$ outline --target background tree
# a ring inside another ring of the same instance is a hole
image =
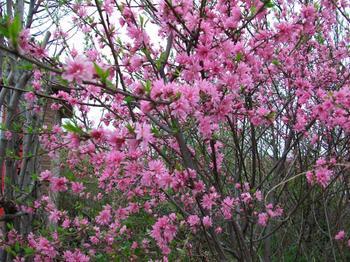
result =
[[[54,35],[61,47],[48,45],[46,53],[36,44],[34,50],[27,32],[16,30],[17,18],[4,22],[2,51],[30,64],[35,68],[34,80],[41,87],[26,94],[26,106],[36,107],[39,115],[43,113],[43,98],[53,101],[50,109],[58,110],[68,106],[74,107],[72,120],[61,126],[38,126],[41,145],[61,167],[60,177],[48,170],[41,173],[35,183],[49,186],[50,191],[62,194],[58,205],[45,195],[26,203],[19,197],[12,197],[17,209],[25,210],[33,216],[42,211],[48,212],[52,226],[36,225],[29,234],[11,226],[3,241],[5,251],[18,259],[82,261],[140,260],[159,259],[240,261],[273,260],[280,257],[286,260],[311,260],[323,257],[327,260],[347,260],[349,256],[348,136],[349,126],[349,1],[319,1],[167,1],[60,1],[51,5],[69,16],[77,33],[69,42],[70,32],[59,32]],[[17,81],[2,88],[19,95]],[[57,18],[46,8],[53,25],[59,26]],[[55,86],[56,95],[41,86]],[[6,147],[16,140],[8,135]],[[51,1],[38,1],[38,7],[46,5]],[[8,124],[3,131],[14,131]],[[7,163],[12,163],[12,157],[7,157]]]

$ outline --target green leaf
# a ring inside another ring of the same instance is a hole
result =
[[[172,130],[174,133],[178,133],[179,131],[178,122],[176,120],[172,120],[171,122],[171,126]]]
[[[316,2],[315,1],[314,6],[315,10],[318,11],[320,10],[320,5]]]
[[[128,96],[124,98],[124,101],[128,104],[129,104],[135,99],[131,96]]]
[[[106,81],[109,75],[109,70],[107,69],[108,70],[104,70],[95,63],[94,62],[94,67],[97,74],[100,78],[102,82],[102,83],[106,83]]]
[[[27,131],[26,129],[27,133],[32,134],[33,134],[35,130],[33,126],[28,126]]]
[[[33,173],[31,176],[31,178],[33,181],[37,181],[39,179],[39,175],[37,173]]]
[[[133,134],[135,132],[135,128],[129,123],[126,125],[126,129],[127,128],[129,132]]]
[[[180,99],[182,95],[182,93],[181,92],[177,92],[175,95],[174,100],[175,101]]]
[[[34,254],[35,252],[35,250],[33,248],[29,247],[24,247],[24,250],[25,256],[30,256]]]
[[[12,128],[14,132],[22,132],[22,129],[23,125],[19,122],[13,122],[12,124]]]
[[[33,68],[33,64],[27,61],[23,61],[25,60],[21,61],[17,67],[17,69],[22,70],[32,70]]]
[[[277,59],[273,59],[271,63],[277,66],[281,64],[280,63]]]
[[[18,253],[19,253],[20,249],[20,243],[18,242],[16,242],[14,248],[15,252]]]
[[[276,5],[270,0],[266,0],[268,1],[264,1],[264,6],[267,8],[272,8]]]
[[[140,23],[142,29],[144,25],[144,19],[142,15],[139,15]]]
[[[98,252],[95,256],[95,258],[96,262],[105,262],[109,261],[107,257],[103,254],[99,253]]]
[[[108,88],[109,86],[109,88],[114,90],[115,89],[116,89],[114,84],[109,80],[107,79],[105,84],[106,84]]]
[[[325,40],[322,35],[321,33],[317,33],[315,36],[315,38],[319,44],[324,44]]]
[[[153,135],[154,134],[156,136],[160,136],[160,132],[158,128],[156,126],[152,125],[151,131]]]
[[[177,77],[179,77],[181,73],[181,70],[178,68],[177,67],[174,73],[174,76]]]
[[[7,250],[5,251],[9,253],[13,256],[16,257],[17,255],[17,253],[10,247],[8,247],[4,250]]]
[[[60,84],[64,86],[68,86],[69,84],[68,80],[65,79],[60,76],[57,77],[57,78]]]
[[[150,95],[151,87],[151,81],[150,80],[146,80],[146,82],[144,86],[144,89],[147,95]]]
[[[117,43],[121,46],[123,46],[123,44],[120,37],[117,38]]]
[[[66,123],[61,126],[67,131],[78,134],[83,134],[83,132],[81,128],[75,123],[67,121]]]
[[[0,18],[1,19],[0,22],[0,35],[2,35],[7,38],[9,38],[9,33],[8,28],[9,20],[8,16],[3,16],[5,17]]]
[[[239,52],[239,54],[238,52],[235,58],[236,61],[239,62],[243,59],[243,54]]]
[[[76,181],[76,177],[75,176],[71,170],[67,169],[64,173],[63,171],[63,176],[65,177],[70,181]]]
[[[276,112],[272,111],[265,117],[268,119],[272,121],[274,120],[276,116]]]
[[[144,47],[140,50],[146,55],[147,58],[150,57],[151,54],[149,50]]]
[[[251,15],[255,15],[257,11],[257,10],[256,6],[251,6],[250,10],[251,14]]]
[[[16,15],[13,20],[11,24],[9,25],[8,29],[9,37],[14,47],[17,47],[18,42],[18,38],[19,34],[21,31],[22,27],[22,23],[19,16],[17,15]]]
[[[9,230],[10,230],[14,229],[14,225],[12,223],[8,223],[6,224],[8,229]]]
[[[160,70],[165,63],[166,61],[166,52],[162,52],[159,58],[158,60],[157,58],[156,65],[157,69]]]

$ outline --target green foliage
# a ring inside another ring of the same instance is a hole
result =
[[[131,104],[132,101],[134,101],[134,98],[131,96],[126,96],[124,99],[124,100],[127,104]]]
[[[10,123],[12,124],[12,128],[14,132],[21,133],[22,131],[22,129],[23,125],[21,121],[18,121]]]
[[[265,7],[268,8],[272,8],[276,5],[270,0],[265,0],[267,1],[261,1],[263,2]]]
[[[239,62],[242,61],[243,57],[244,57],[242,53],[240,52],[238,53],[237,54],[235,58],[235,61]]]
[[[25,247],[23,248],[25,256],[30,256],[34,255],[35,251],[33,248],[29,247]]]
[[[106,70],[104,70],[95,63],[94,62],[94,67],[97,74],[100,78],[102,83],[106,83],[107,79],[108,78],[110,73],[108,69]]]
[[[257,10],[256,6],[252,5],[250,9],[251,15],[255,15],[257,11]]]
[[[166,52],[162,52],[159,58],[159,59],[156,60],[156,66],[158,70],[160,70],[166,62],[167,56]]]
[[[129,216],[124,222],[124,226],[125,225],[128,227],[126,228],[137,229],[144,229],[148,228],[155,223],[155,219],[152,216],[145,212],[141,212],[136,215]]]
[[[70,181],[76,181],[76,178],[72,171],[68,169],[66,169],[60,174],[65,177]]]
[[[71,121],[67,121],[66,123],[61,126],[66,130],[66,131],[74,133],[80,135],[84,134],[83,130],[77,125],[77,123]]]
[[[135,133],[135,129],[129,122],[126,126],[126,127],[130,133],[134,134]]]
[[[161,135],[160,131],[158,127],[154,125],[152,125],[151,131],[154,136],[159,137]]]
[[[14,227],[13,223],[7,223],[6,226],[7,226],[7,230],[9,230],[9,231],[13,229],[14,229]]]
[[[179,77],[181,73],[181,70],[177,68],[176,69],[174,73],[174,77]]]
[[[8,247],[4,250],[7,250],[5,251],[11,254],[11,255],[15,257],[16,255],[17,257],[17,254],[12,247]]]
[[[20,70],[24,70],[24,71],[28,70],[32,70],[33,68],[33,64],[27,61],[23,60],[19,62],[16,66],[17,69]]]
[[[325,40],[322,35],[321,33],[318,33],[314,36],[316,40],[319,44],[324,44]]]
[[[145,57],[150,58],[151,53],[150,52],[149,50],[144,47],[140,50],[147,56]]]
[[[141,28],[143,28],[144,24],[144,19],[142,15],[140,13],[139,17]]]
[[[276,66],[279,66],[280,64],[280,63],[277,59],[273,59],[271,63]]]
[[[33,173],[31,176],[31,178],[33,181],[37,181],[39,179],[39,175],[37,173]]]
[[[110,261],[107,255],[102,253],[97,253],[95,256],[95,261],[98,262],[106,262]]]
[[[10,23],[10,20],[8,16],[5,16],[1,18],[0,23],[0,34],[7,38],[9,38],[10,37],[8,28]]]
[[[12,43],[15,48],[17,47],[18,43],[18,38],[20,33],[22,29],[22,23],[20,18],[17,14],[12,20],[7,16],[3,17],[0,22],[0,34],[9,39]]]
[[[151,81],[150,80],[146,80],[144,87],[144,89],[147,95],[150,95],[151,89],[152,88],[151,85]]]

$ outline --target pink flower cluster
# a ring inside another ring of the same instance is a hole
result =
[[[85,57],[81,55],[74,56],[76,57],[66,59],[66,63],[62,77],[70,82],[75,81],[78,83],[82,83],[84,81],[88,81],[92,80],[95,71],[94,70],[93,63],[91,62]]]
[[[270,218],[274,218],[282,216],[283,212],[283,209],[278,206],[274,207],[271,203],[266,206],[266,212],[259,213],[258,216],[258,224],[264,227],[268,225],[267,224]]]
[[[346,232],[344,230],[340,230],[334,237],[335,240],[340,241],[344,241],[346,237]],[[350,239],[349,240],[348,238],[347,245],[350,249]]]
[[[47,56],[47,51],[41,46],[31,41],[30,37],[31,37],[29,29],[24,29],[24,30],[20,32],[18,39],[18,47],[20,52],[26,55],[29,55],[34,57],[40,59]]]
[[[313,184],[315,182],[324,188],[326,188],[330,182],[331,178],[333,174],[332,169],[331,171],[328,167],[328,165],[325,159],[321,158],[322,159],[317,160],[316,164],[316,168],[314,172],[312,171],[310,171],[306,172],[306,178],[309,184]]]
[[[176,220],[176,216],[173,212],[171,215],[160,217],[154,225],[153,225],[151,233],[152,238],[154,238],[158,245],[164,255],[168,255],[171,251],[169,247],[170,242],[173,240],[177,232],[177,228],[174,223]]]

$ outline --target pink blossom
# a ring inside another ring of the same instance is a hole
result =
[[[211,130],[211,122],[209,117],[201,117],[199,120],[199,129],[202,134],[204,137],[205,138],[209,138],[211,135],[212,134]]]
[[[170,253],[169,243],[173,240],[175,236],[177,231],[177,227],[174,224],[174,218],[172,218],[170,214],[169,216],[164,216],[158,219],[156,223],[152,226],[151,236],[156,240],[157,244],[164,254],[167,255]]]
[[[226,197],[223,201],[221,205],[221,210],[223,214],[225,219],[227,219],[227,220],[232,218],[232,209],[234,205],[234,199],[229,197]]]
[[[64,72],[62,75],[63,78],[71,82],[74,81],[80,83],[83,81],[89,81],[92,79],[94,70],[93,67],[92,63],[89,61],[84,57],[80,55],[78,55],[72,59],[67,58],[66,62],[66,66],[64,68]]]
[[[74,252],[67,250],[68,251],[64,251],[63,255],[64,261],[69,262],[89,262],[90,260],[90,259],[87,255],[83,254],[80,250],[76,249]]]
[[[38,253],[43,255],[44,256],[48,257],[48,258],[53,260],[57,255],[57,251],[55,249],[54,245],[44,237],[38,237],[37,240],[31,232],[28,237],[28,241],[30,246],[34,248]]]
[[[203,219],[203,225],[207,228],[211,227],[212,225],[212,220],[209,216],[205,216]]]
[[[215,231],[217,234],[221,234],[223,230],[222,227],[217,227],[215,230]]]
[[[142,142],[142,144],[145,148],[148,144],[148,142],[152,142],[153,138],[153,136],[151,132],[151,128],[149,124],[143,123],[142,124],[138,124],[136,127],[136,135],[137,133],[136,139],[141,140]]]
[[[332,171],[326,168],[322,167],[318,168],[317,168],[315,172],[316,174],[316,179],[317,183],[319,183],[324,189],[328,185],[331,179],[332,173]]]
[[[49,220],[54,223],[57,223],[59,220],[61,216],[61,212],[55,209],[51,211],[49,216]]]
[[[262,201],[262,193],[259,189],[258,191],[256,191],[254,195],[255,197],[258,201]]]
[[[201,204],[202,204],[203,208],[208,209],[206,210],[211,210],[213,205],[215,204],[214,198],[213,198],[211,194],[205,194],[203,197]]]
[[[258,214],[258,224],[265,227],[267,225],[268,219],[269,218],[267,213],[262,213]]]
[[[72,190],[74,193],[78,193],[82,192],[85,188],[83,184],[79,182],[72,182],[71,186],[72,188]]]
[[[104,0],[103,7],[105,12],[110,16],[112,15],[113,11],[113,4],[112,0]]]
[[[53,175],[51,172],[52,171],[46,170],[42,172],[41,172],[40,176],[40,180],[43,181],[50,181]]]
[[[36,99],[36,97],[34,93],[32,92],[26,92],[24,95],[25,100],[29,103],[33,103]]]
[[[138,248],[138,243],[135,241],[134,240],[131,246],[132,249],[134,249]]]
[[[345,236],[345,232],[346,231],[342,230],[340,231],[335,235],[334,239],[337,240],[344,240]]]
[[[106,225],[110,222],[111,216],[111,207],[110,205],[106,205],[104,208],[99,214],[96,218],[97,223],[101,225]]]
[[[5,131],[4,136],[5,134],[5,138],[8,140],[11,140],[12,136],[12,132],[10,131]]]
[[[247,204],[248,204],[252,201],[252,197],[251,194],[246,192],[247,193],[242,193],[241,196],[243,202]]]
[[[70,220],[68,219],[64,219],[64,221],[62,223],[62,227],[65,228],[69,228],[70,224]]]
[[[26,53],[29,52],[30,48],[30,43],[29,45],[30,37],[30,33],[29,29],[24,29],[24,30],[20,32],[19,36],[18,43],[20,50],[22,53]]]
[[[230,10],[231,12],[230,16],[226,18],[224,24],[225,24],[225,28],[230,29],[236,28],[241,17],[241,12],[239,8],[237,7],[235,7]]]
[[[312,171],[307,171],[306,174],[306,178],[308,183],[312,185],[314,181],[314,176]]]
[[[67,184],[65,184],[69,181],[64,177],[52,177],[50,180],[50,186],[52,191],[55,192],[62,192],[67,190]]]
[[[200,218],[196,215],[190,215],[187,219],[188,224],[192,227],[198,225],[200,222]]]

